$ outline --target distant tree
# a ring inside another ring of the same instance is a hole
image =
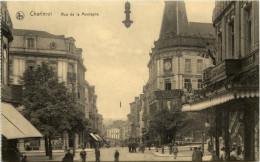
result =
[[[205,114],[197,112],[186,112],[186,115],[184,119],[183,120],[185,124],[179,132],[179,136],[183,138],[186,137],[193,137],[194,141],[196,138],[196,137],[201,135],[201,131],[204,130],[205,126],[205,117],[202,115],[206,115]]]
[[[156,110],[151,116],[150,119],[150,130],[154,132],[162,138],[163,142],[164,143],[173,141],[175,142],[177,132],[184,126],[184,119],[186,114],[180,111],[182,110],[178,109],[173,109],[164,108]]]
[[[52,151],[51,140],[53,136],[58,135],[65,131],[72,132],[78,132],[86,130],[87,122],[84,116],[84,112],[78,108],[73,100],[72,96],[68,93],[67,89],[64,83],[58,82],[58,78],[51,68],[49,68],[47,64],[43,63],[41,67],[40,65],[35,71],[30,69],[26,70],[22,78],[24,86],[23,97],[23,104],[25,108],[22,112],[25,117],[44,135],[46,140],[48,139],[49,142],[45,144],[47,147],[46,153],[50,152],[49,153],[49,158],[52,159]]]

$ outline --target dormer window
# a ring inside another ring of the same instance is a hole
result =
[[[27,38],[27,47],[30,48],[34,48],[35,47],[34,44],[34,38]]]
[[[69,43],[69,52],[73,52],[73,46],[74,44],[73,43]]]

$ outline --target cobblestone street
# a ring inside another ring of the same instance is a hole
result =
[[[154,149],[148,150],[148,149],[143,153],[129,153],[127,147],[112,147],[110,148],[101,148],[100,150],[101,156],[100,160],[103,161],[114,161],[114,156],[115,150],[118,150],[120,154],[119,160],[122,161],[191,161],[192,151],[188,148],[190,147],[180,147],[177,159],[174,159],[173,155],[169,155],[168,149],[165,150],[165,154],[161,154],[161,150],[160,149],[157,153]],[[49,161],[47,156],[46,158],[42,152],[42,155],[35,153],[34,152],[34,156],[32,152],[31,154],[28,158],[28,161]],[[53,161],[62,161],[62,157],[63,158],[65,153],[61,152],[54,152],[53,155]],[[94,150],[87,150],[87,161],[95,161],[95,154]],[[81,161],[79,153],[81,151],[79,150],[78,149],[74,158],[74,161]],[[206,161],[210,160],[210,155],[209,157],[208,152],[204,152],[207,154],[202,159]]]

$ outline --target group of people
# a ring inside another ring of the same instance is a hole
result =
[[[64,157],[62,161],[65,162],[73,162],[74,156],[70,151],[71,150],[67,150],[67,152]],[[80,153],[80,155],[82,162],[86,162],[87,153],[86,152],[84,149],[84,147]],[[100,162],[100,151],[97,147],[95,150],[95,152],[96,162]],[[119,154],[118,150],[116,150],[114,156],[116,162],[120,161],[119,160]]]
[[[129,152],[130,153],[136,153],[137,152],[136,149],[138,147],[138,143],[132,142],[134,143],[130,143],[128,144]]]
[[[70,149],[68,149],[67,152],[64,157],[62,161],[65,162],[73,162],[74,157],[75,155],[75,154],[74,150],[72,154],[70,151]],[[82,160],[82,162],[86,162],[86,158],[87,154],[85,150],[84,151],[84,147],[80,153],[80,156]]]
[[[240,145],[239,147],[232,146],[230,152],[230,157],[226,156],[225,149],[225,147],[222,147],[220,153],[220,160],[224,160],[224,161],[229,159],[229,160],[233,161],[240,160],[244,160],[244,154],[242,149]]]

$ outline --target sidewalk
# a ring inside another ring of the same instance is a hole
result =
[[[176,161],[191,161],[192,159],[192,157],[187,155],[181,154],[183,153],[178,153],[178,157],[177,157]],[[168,153],[163,154],[159,152],[154,152],[153,155],[160,157],[172,157],[173,159],[174,155],[171,155]],[[211,159],[211,155],[209,154],[207,154],[203,156],[203,161],[210,161]]]
[[[32,161],[45,161],[43,162],[48,161],[62,161],[62,159],[64,156],[66,152],[63,150],[53,150],[53,160],[49,160],[49,157],[47,156],[45,156],[45,151],[27,151],[23,152],[23,155],[26,155],[28,159],[29,162]],[[74,152],[76,152],[75,157],[75,161],[80,160],[79,154],[82,149],[78,149]],[[89,148],[85,149],[86,152],[90,152],[94,151],[94,149],[90,149]],[[72,154],[72,151],[71,152]]]

